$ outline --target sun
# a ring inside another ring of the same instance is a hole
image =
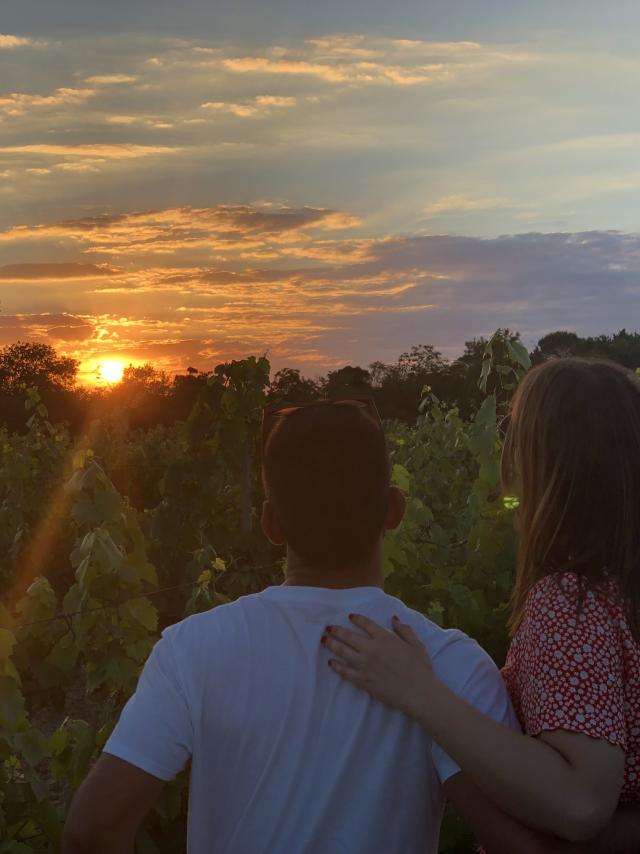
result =
[[[124,363],[118,360],[110,359],[101,363],[98,368],[98,379],[109,384],[116,384],[122,380],[124,372]]]

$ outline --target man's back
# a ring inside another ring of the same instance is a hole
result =
[[[436,674],[467,700],[504,723],[514,720],[504,686],[492,661],[473,641],[457,631],[444,631],[374,586],[346,590],[282,585],[188,619],[166,630],[145,668],[140,684],[104,750],[162,779],[170,779],[191,759],[188,854],[341,854],[413,854],[435,853],[442,810],[442,782],[457,769],[418,725],[397,711],[392,711],[336,677],[327,665],[329,656],[319,642],[327,624],[348,625],[348,613],[358,611],[389,627],[393,613],[413,626],[430,653]]]

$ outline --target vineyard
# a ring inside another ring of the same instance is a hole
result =
[[[29,422],[21,433],[0,429],[0,758],[0,854],[53,854],[59,850],[64,817],[72,796],[106,740],[162,627],[282,580],[285,558],[266,542],[259,529],[257,511],[261,503],[258,448],[261,411],[269,385],[269,362],[263,357],[219,365],[207,381],[207,390],[186,421],[131,433],[116,418],[87,423],[78,438],[64,424],[54,424],[35,389],[23,389]],[[394,481],[409,498],[405,523],[385,540],[386,589],[443,626],[457,626],[477,639],[501,664],[506,650],[506,609],[515,555],[513,501],[503,497],[498,486],[501,425],[509,393],[530,363],[523,345],[494,338],[487,345],[479,381],[485,400],[468,420],[454,407],[444,405],[426,387],[414,427],[395,421],[386,422]],[[137,854],[171,854],[185,850],[186,778],[184,774],[168,786],[138,837]],[[451,814],[443,827],[441,852],[469,851],[466,829]]]

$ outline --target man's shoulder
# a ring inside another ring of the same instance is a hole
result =
[[[474,639],[459,629],[441,627],[421,613],[407,606],[399,600],[395,600],[398,617],[410,625],[423,643],[429,654],[435,674],[450,687],[458,693],[464,692],[470,685],[486,688],[494,687],[501,691],[503,687],[503,681],[495,662],[483,647]]]
[[[180,621],[165,628],[162,633],[163,637],[180,644],[187,643],[201,637],[209,637],[214,634],[228,629],[231,624],[247,618],[247,612],[253,610],[258,606],[260,594],[256,593],[242,596],[231,602],[217,605],[205,611],[190,615]]]
[[[481,656],[486,654],[476,641],[459,629],[453,628],[445,628],[436,623],[420,612],[406,605],[402,600],[389,596],[395,607],[394,611],[400,619],[411,627],[425,645],[432,659],[441,655],[462,655]]]

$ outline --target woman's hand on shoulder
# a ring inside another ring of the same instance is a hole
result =
[[[433,678],[431,662],[424,646],[411,628],[394,617],[392,621],[393,631],[389,631],[362,615],[350,614],[350,620],[360,631],[355,631],[337,626],[328,626],[322,642],[336,656],[328,662],[333,670],[343,678],[389,706],[400,710],[412,717],[417,717],[427,701],[430,683]]]

